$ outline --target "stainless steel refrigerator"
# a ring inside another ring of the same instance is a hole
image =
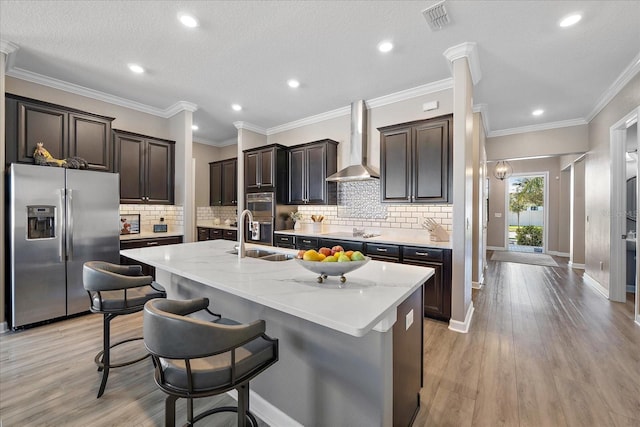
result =
[[[12,164],[10,168],[9,186],[10,236],[10,310],[11,327],[15,329],[26,325],[88,311],[89,299],[82,282],[83,263],[90,260],[101,260],[118,263],[119,257],[119,174],[20,164]]]

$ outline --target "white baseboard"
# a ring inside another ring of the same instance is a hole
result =
[[[471,321],[474,311],[473,301],[471,301],[465,316],[464,322],[454,320],[450,320],[448,329],[449,329],[455,332],[462,333],[468,333],[470,327]]]
[[[302,425],[271,404],[256,393],[250,389],[250,411],[268,425],[272,426],[293,427],[303,427]],[[227,392],[227,394],[237,401],[237,390],[232,390]]]
[[[585,268],[585,264],[580,264],[574,263],[570,261],[569,260],[568,265],[571,268],[577,269],[581,269],[584,270]]]
[[[481,274],[481,275],[478,281],[472,281],[472,288],[475,289],[482,289],[482,288],[484,284],[484,274]]]
[[[570,254],[565,252],[551,251],[547,251],[547,254],[560,257],[569,258],[570,256]]]
[[[8,323],[6,321],[1,323],[0,324],[0,333],[4,333],[9,331],[8,327]]]
[[[583,274],[583,279],[586,284],[590,286],[600,294],[604,296],[607,299],[609,299],[609,293],[608,289],[604,288],[601,284],[586,273]]]
[[[486,250],[503,251],[507,250],[506,249],[505,247],[498,247],[492,246],[488,246],[487,245]]]

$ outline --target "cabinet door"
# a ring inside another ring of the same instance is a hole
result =
[[[411,162],[411,149],[412,131],[411,127],[403,127],[384,131],[381,135],[381,198],[383,202],[406,202],[411,200],[411,182],[410,178]]]
[[[237,163],[236,159],[226,161],[222,162],[222,205],[229,206],[233,206],[237,205]]]
[[[209,240],[209,229],[207,228],[197,227],[197,240],[200,241],[204,241]]]
[[[413,150],[413,201],[420,202],[448,202],[449,148],[449,120],[434,121],[415,127]]]
[[[218,162],[213,162],[209,164],[210,166],[210,206],[222,206],[222,163]]]
[[[150,139],[146,141],[146,202],[156,204],[172,204],[174,196],[174,174],[173,167],[174,147],[172,143]]]
[[[86,160],[91,170],[105,171],[109,172],[113,171],[113,165],[112,161],[113,151],[113,143],[110,137],[111,131],[111,121],[91,116],[74,113],[69,113],[69,152],[68,157],[77,156]]]
[[[288,200],[289,204],[302,204],[306,203],[306,198],[305,191],[306,187],[305,170],[305,148],[293,149],[288,152],[289,182],[289,195]]]
[[[114,135],[117,155],[116,162],[116,170],[120,175],[120,203],[143,203],[145,195],[144,191],[144,164],[143,160],[144,154],[144,139],[136,136],[116,133]]]
[[[245,187],[249,190],[259,189],[259,166],[260,156],[259,152],[252,152],[250,153],[245,153]]]
[[[259,184],[260,182],[261,187],[273,187],[275,184],[275,148],[271,148],[260,152],[260,179]]]
[[[42,142],[44,146],[53,157],[57,159],[63,159],[68,156],[67,137],[67,127],[68,113],[63,110],[44,105],[40,105],[24,101],[18,101],[18,162],[34,163],[33,153],[36,147],[36,143]]]
[[[306,172],[306,184],[307,188],[306,195],[306,202],[310,204],[324,204],[327,200],[327,195],[326,191],[327,185],[325,178],[327,177],[326,168],[326,145],[322,145],[307,147],[306,152],[305,166]]]

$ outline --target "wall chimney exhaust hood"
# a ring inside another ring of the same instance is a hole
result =
[[[367,112],[364,101],[356,101],[351,104],[351,124],[350,147],[350,165],[340,170],[334,174],[326,178],[326,181],[341,182],[358,181],[369,180],[379,178],[379,172],[367,165]]]

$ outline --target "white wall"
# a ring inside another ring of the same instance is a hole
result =
[[[581,125],[562,128],[538,131],[488,138],[486,143],[487,157],[490,160],[513,159],[546,155],[547,156],[557,156],[572,153],[583,153],[588,151],[588,125]]]

